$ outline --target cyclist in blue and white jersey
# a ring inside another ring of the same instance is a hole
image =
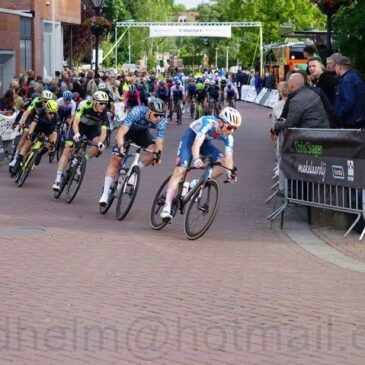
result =
[[[156,152],[163,150],[163,144],[167,131],[167,121],[165,117],[166,109],[166,104],[160,98],[151,98],[148,107],[144,106],[136,106],[130,111],[117,132],[116,138],[116,142],[113,148],[112,156],[107,168],[105,177],[103,193],[99,201],[100,206],[106,206],[108,199],[108,195],[112,184],[117,173],[125,152],[124,145],[125,141],[130,141],[140,146]],[[147,151],[142,157],[138,165],[141,169],[153,163],[155,155]],[[156,129],[156,139],[151,134],[149,129]]]
[[[235,104],[235,101],[239,100],[239,94],[237,88],[233,85],[231,81],[228,81],[226,86],[224,89],[224,98],[227,103],[228,103],[233,100]]]
[[[76,110],[76,103],[73,99],[73,94],[71,91],[67,90],[63,92],[63,96],[62,97],[57,99],[57,103],[59,107],[58,112],[59,117],[60,121],[64,120],[66,117],[68,120],[70,126],[71,122],[75,114]]]
[[[177,157],[177,164],[170,179],[167,189],[165,205],[160,215],[162,219],[171,219],[171,205],[179,184],[184,177],[187,169],[192,163],[195,168],[203,168],[204,164],[200,156],[209,156],[214,160],[221,160],[225,166],[232,169],[234,167],[233,156],[233,147],[234,139],[232,133],[241,125],[242,119],[240,113],[236,110],[227,106],[220,113],[218,118],[211,116],[204,116],[195,121],[186,129],[179,146]],[[214,166],[212,178],[220,177],[226,171],[222,167]],[[212,142],[213,139],[219,140],[223,142],[225,146],[225,156]],[[231,178],[231,174],[227,169],[227,180],[231,182],[236,181]]]

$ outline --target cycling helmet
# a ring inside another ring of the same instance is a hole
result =
[[[217,83],[213,80],[211,80],[210,83],[211,86],[215,86],[216,84]]]
[[[228,81],[226,85],[227,85],[228,88],[231,88],[232,86],[232,82],[230,81]]]
[[[73,96],[72,92],[68,90],[67,90],[63,92],[63,97],[64,101],[71,101]]]
[[[165,81],[164,80],[160,80],[159,83],[160,86],[164,86],[165,85]]]
[[[166,105],[164,101],[158,98],[151,98],[148,104],[149,109],[154,112],[160,114],[165,114],[166,110]]]
[[[106,88],[106,87],[105,83],[100,82],[98,85],[98,90],[105,90]]]
[[[43,90],[41,94],[41,98],[45,100],[53,100],[53,93],[51,91],[47,90]]]
[[[210,81],[209,79],[205,79],[204,84],[207,85],[211,82]]]
[[[196,89],[199,90],[203,90],[204,88],[204,84],[200,82],[201,83],[197,83],[196,85]]]
[[[51,113],[56,113],[58,111],[59,107],[56,101],[52,100],[49,100],[47,101],[45,106],[46,110],[47,111]]]
[[[176,75],[173,79],[173,83],[180,82],[178,75],[177,77]]]
[[[175,83],[176,87],[178,85],[181,85],[180,79],[179,81],[178,79]]]
[[[107,94],[103,91],[99,90],[100,91],[96,91],[93,95],[93,100],[98,102],[102,102],[106,103],[109,102],[109,98]]]
[[[128,86],[128,90],[132,92],[135,92],[137,90],[135,85],[133,84],[132,84]]]
[[[234,127],[238,127],[242,124],[242,119],[240,113],[235,109],[231,107],[226,107],[219,113],[219,117],[224,123],[225,124],[230,125]]]
[[[136,87],[137,87],[137,90],[143,90],[144,87],[142,83],[138,83]]]

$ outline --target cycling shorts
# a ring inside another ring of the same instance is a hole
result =
[[[125,141],[129,141],[136,144],[141,147],[146,148],[152,144],[155,144],[155,141],[149,130],[150,129],[144,129],[136,131],[136,130],[129,129],[127,133],[124,138]],[[117,143],[116,142],[113,146],[112,153],[114,155],[120,156],[120,151],[119,147]]]
[[[87,139],[91,141],[96,137],[100,136],[101,132],[100,128],[95,126],[90,126],[86,125],[83,123],[79,123],[79,131],[81,136],[85,136]],[[70,128],[67,135],[66,140],[66,141],[71,142],[73,142],[73,138],[75,134],[73,130],[73,128]]]
[[[196,137],[196,133],[189,127],[185,132],[180,143],[177,155],[178,158],[177,167],[183,167],[187,168],[190,166],[192,159],[192,147]],[[211,157],[215,161],[223,157],[222,152],[213,144],[211,140],[205,140],[200,148],[200,155],[207,157]]]
[[[51,134],[55,131],[55,125],[52,123],[46,123],[38,122],[34,130],[34,134],[36,134],[38,135],[42,133],[48,137]]]

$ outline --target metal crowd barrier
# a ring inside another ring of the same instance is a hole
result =
[[[278,196],[283,197],[283,204],[267,217],[268,220],[272,221],[281,216],[281,228],[283,227],[284,219],[284,212],[289,205],[296,205],[308,207],[308,221],[311,222],[311,215],[310,208],[312,207],[324,209],[356,215],[355,219],[343,237],[345,237],[351,232],[362,217],[365,219],[365,188],[345,186],[346,184],[339,183],[335,184],[323,182],[318,182],[296,179],[291,176],[285,176],[279,166],[278,173],[274,174],[273,179],[281,179],[282,183],[276,182],[271,188],[272,192],[265,201],[267,203]],[[362,240],[365,234],[364,228],[358,240]],[[282,138],[279,138],[280,144],[283,142]],[[285,185],[280,187],[278,185]],[[332,130],[331,132],[337,132]]]

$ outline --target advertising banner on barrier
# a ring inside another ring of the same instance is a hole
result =
[[[318,183],[323,183],[356,188],[361,188],[365,187],[365,131],[355,130],[344,130],[300,129],[290,129],[284,132],[284,139],[281,151],[281,157],[280,166],[286,178],[306,181]]]
[[[3,141],[11,140],[14,139],[14,132],[12,128],[12,126],[16,118],[17,113],[12,114],[14,115],[8,116],[7,116],[0,114],[0,135]]]
[[[192,37],[212,37],[227,38],[231,38],[231,26],[220,26],[212,25],[208,26],[188,25],[174,26],[162,25],[160,26],[150,26],[150,37],[180,37],[178,36],[185,37],[187,36]]]

